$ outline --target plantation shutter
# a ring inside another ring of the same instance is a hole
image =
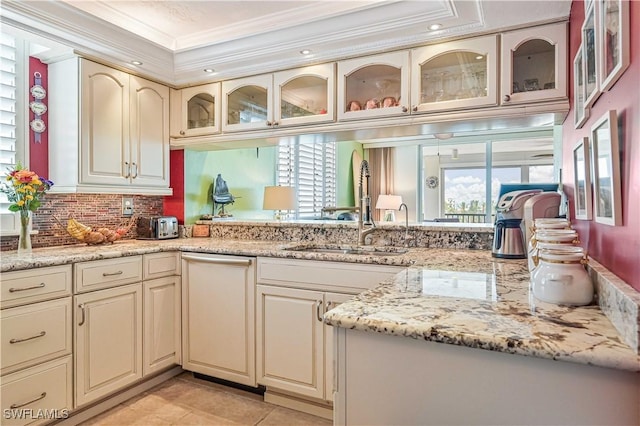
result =
[[[328,143],[300,143],[279,147],[277,181],[278,185],[295,187],[297,195],[297,218],[308,218],[319,217],[324,206],[336,206],[336,151],[335,142]]]

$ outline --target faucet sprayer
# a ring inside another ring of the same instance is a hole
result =
[[[374,231],[375,225],[371,213],[371,199],[369,193],[369,183],[370,173],[368,161],[362,160],[360,167],[359,187],[358,190],[360,205],[360,213],[358,221],[358,244],[364,244],[366,235]],[[363,183],[363,178],[366,178],[366,192],[365,194]],[[365,225],[370,226],[370,228],[364,229]]]

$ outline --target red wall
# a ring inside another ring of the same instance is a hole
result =
[[[574,128],[574,112],[573,105],[563,125],[563,182],[565,190],[570,200],[572,221],[579,232],[583,247],[587,248],[590,256],[640,292],[640,1],[630,1],[630,66],[610,90],[601,94],[591,109],[589,119],[580,130]],[[572,153],[574,145],[583,137],[590,136],[590,130],[595,121],[604,115],[608,110],[616,110],[619,123],[622,208],[623,222],[622,226],[610,226],[590,221],[576,220],[573,207],[573,174]],[[571,6],[570,29],[570,53],[569,64],[573,65],[573,59],[581,43],[581,26],[585,17],[583,1],[573,1]],[[570,96],[573,101],[573,75],[570,71]]]
[[[35,133],[29,128],[29,168],[41,176],[46,178],[49,176],[48,165],[48,111],[42,117],[47,129],[41,135],[41,143],[35,143]],[[48,91],[48,66],[35,58],[29,57],[29,88],[35,84],[34,72],[40,72],[42,80],[42,85],[44,89]],[[29,108],[29,122],[35,118],[34,114]],[[41,101],[48,106],[48,96]],[[31,96],[29,96],[29,103],[35,99]]]
[[[172,150],[170,153],[170,187],[173,188],[173,195],[164,197],[164,214],[174,216],[177,218],[180,224],[184,224],[184,150]]]

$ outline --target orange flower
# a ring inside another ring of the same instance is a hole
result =
[[[13,174],[13,178],[24,184],[31,183],[33,179],[34,175],[37,180],[39,178],[38,177],[36,173],[32,171],[24,169],[22,170],[16,170]]]

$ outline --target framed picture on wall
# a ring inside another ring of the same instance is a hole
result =
[[[617,115],[616,110],[610,110],[594,123],[591,129],[592,157],[594,191],[595,221],[601,223],[614,226],[622,224],[621,186],[619,156],[619,149]]]
[[[586,15],[582,28],[582,37],[583,59],[585,63],[584,71],[585,93],[585,101],[584,99],[585,108],[590,108],[593,104],[600,94],[599,87],[599,58],[600,54],[599,43],[599,33],[597,30],[599,2],[593,1]]]
[[[574,182],[574,195],[575,215],[576,219],[587,220],[592,220],[592,199],[591,176],[590,164],[589,141],[589,137],[584,137],[578,141],[573,150]]]
[[[621,0],[597,0],[600,4],[599,8],[600,14],[599,27],[601,44],[600,67],[600,90],[603,91],[609,90],[626,70],[630,63],[629,39],[630,35],[629,22],[629,1]]]
[[[589,116],[589,108],[585,108],[585,102],[586,90],[584,78],[585,67],[582,44],[577,52],[573,62],[574,84],[574,124],[576,129],[581,128]]]

